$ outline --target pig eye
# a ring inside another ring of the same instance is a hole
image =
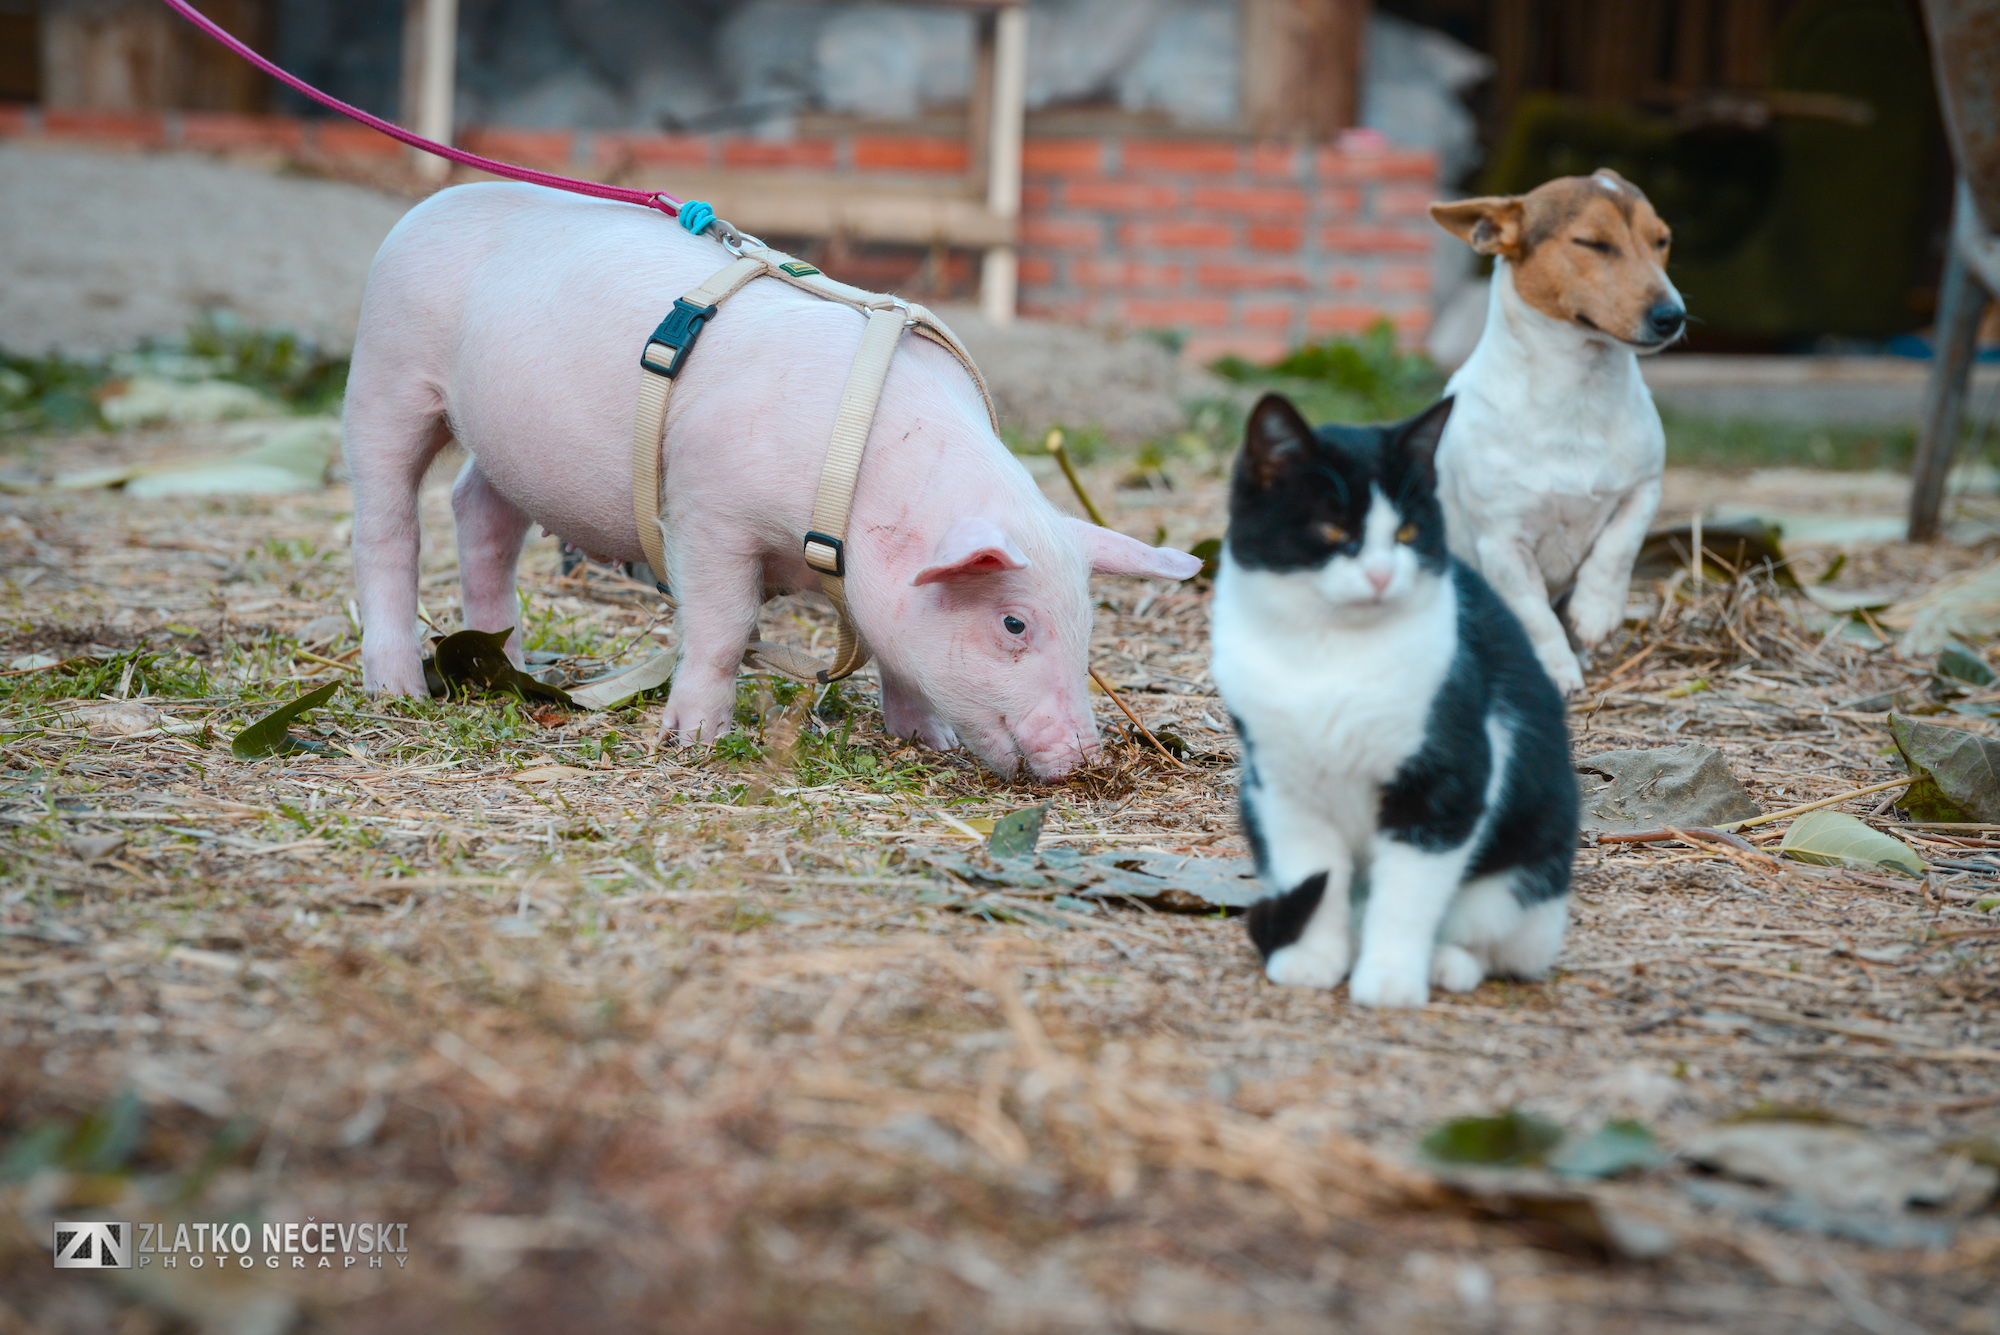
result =
[[[1009,633],[1017,636],[1024,634],[1027,628],[1025,621],[1016,616],[1008,615],[1003,620],[1004,627]]]

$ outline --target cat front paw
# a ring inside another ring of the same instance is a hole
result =
[[[1465,993],[1474,990],[1485,978],[1485,970],[1479,959],[1461,947],[1450,945],[1438,945],[1432,962],[1431,979],[1434,985],[1448,992]]]
[[[1353,1003],[1369,1007],[1412,1008],[1424,1006],[1430,999],[1425,967],[1383,966],[1364,960],[1356,969],[1349,986],[1349,997]]]
[[[1294,944],[1279,948],[1268,957],[1265,967],[1266,977],[1277,985],[1332,990],[1346,975],[1349,961],[1345,950],[1331,951]]]

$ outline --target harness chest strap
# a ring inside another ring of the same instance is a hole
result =
[[[839,637],[834,664],[816,673],[823,683],[845,678],[865,664],[869,655],[853,625],[844,593],[846,527],[866,442],[887,373],[902,332],[908,328],[950,350],[974,380],[997,432],[997,415],[988,388],[967,351],[946,326],[924,307],[831,280],[813,267],[766,248],[746,244],[743,255],[680,299],[649,341],[642,356],[643,375],[635,420],[633,450],[633,500],[638,532],[649,564],[658,577],[666,572],[664,504],[659,473],[665,415],[674,382],[704,322],[715,315],[719,304],[755,277],[768,276],[864,312],[868,322],[839,405],[812,513],[812,528],[804,538],[804,554],[839,617]]]

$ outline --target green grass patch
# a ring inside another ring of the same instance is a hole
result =
[[[0,350],[0,435],[105,429],[98,402],[115,382],[141,374],[182,381],[225,380],[255,388],[301,414],[328,414],[339,410],[349,371],[349,359],[332,355],[290,330],[254,328],[229,312],[211,312],[194,322],[181,338],[143,343],[137,349],[104,357],[33,356]]]
[[[1853,471],[1907,470],[1914,453],[1916,425],[1859,426],[1834,424],[1804,424],[1747,419],[1717,419],[1686,415],[1663,408],[1667,465],[1725,470],[1795,467]]]
[[[1261,366],[1230,355],[1210,365],[1214,374],[1240,385],[1286,393],[1313,424],[1378,422],[1407,418],[1436,400],[1446,378],[1426,354],[1400,351],[1394,326],[1382,319],[1358,338],[1338,337],[1302,345],[1275,363]]]

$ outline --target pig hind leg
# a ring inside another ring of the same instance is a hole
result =
[[[703,534],[705,541],[669,550],[670,584],[680,597],[678,616],[680,655],[658,732],[661,742],[685,746],[712,743],[733,725],[736,675],[755,629],[762,599],[761,563],[756,555],[728,550],[721,534],[712,529]]]
[[[516,572],[531,518],[494,488],[474,461],[468,460],[455,482],[452,493],[465,626],[469,629],[488,631],[511,630],[505,646],[509,658],[518,666],[522,664]]]
[[[354,498],[353,551],[358,600],[363,627],[362,676],[368,693],[427,696],[417,618],[420,541],[418,491],[427,468],[450,436],[441,405],[431,387],[408,384],[385,388],[372,384],[366,361],[358,357],[357,373],[349,389],[343,444],[351,473]]]

